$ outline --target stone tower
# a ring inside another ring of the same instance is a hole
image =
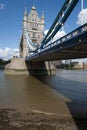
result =
[[[44,15],[43,12],[41,17],[40,18],[35,7],[33,5],[31,9],[31,10],[29,14],[29,16],[26,9],[27,8],[25,8],[23,20],[23,32],[21,38],[19,50],[20,50],[20,56],[21,58],[25,58],[29,53],[29,49],[27,41],[25,36],[24,29],[26,26],[28,33],[29,37],[32,42],[36,44],[40,44],[44,37],[44,29],[45,23],[44,19]]]

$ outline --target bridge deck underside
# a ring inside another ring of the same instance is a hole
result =
[[[51,48],[44,51],[40,52],[28,59],[30,61],[46,61],[61,60],[72,59],[83,58],[87,58],[87,31],[85,34],[79,35],[79,36],[75,38],[62,43],[62,44],[57,45]]]

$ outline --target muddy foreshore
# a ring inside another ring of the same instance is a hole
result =
[[[33,112],[26,113],[22,113],[15,109],[0,109],[0,130],[87,130],[87,116],[85,115],[86,116],[80,115],[82,116],[77,115],[72,118],[71,116],[66,116],[66,115],[63,117],[59,116],[55,114],[49,114]]]

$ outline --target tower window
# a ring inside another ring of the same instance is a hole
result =
[[[36,38],[36,34],[37,33],[33,32],[33,37]]]
[[[40,35],[38,35],[38,38],[40,38]]]

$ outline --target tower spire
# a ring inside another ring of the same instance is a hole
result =
[[[44,19],[44,11],[42,11],[42,19]]]
[[[25,5],[24,15],[27,15],[27,7]]]
[[[45,20],[44,13],[42,10],[41,22],[42,22],[42,30],[44,31]]]
[[[28,16],[27,12],[27,8],[25,7],[23,20],[23,29],[27,24],[27,20]]]

